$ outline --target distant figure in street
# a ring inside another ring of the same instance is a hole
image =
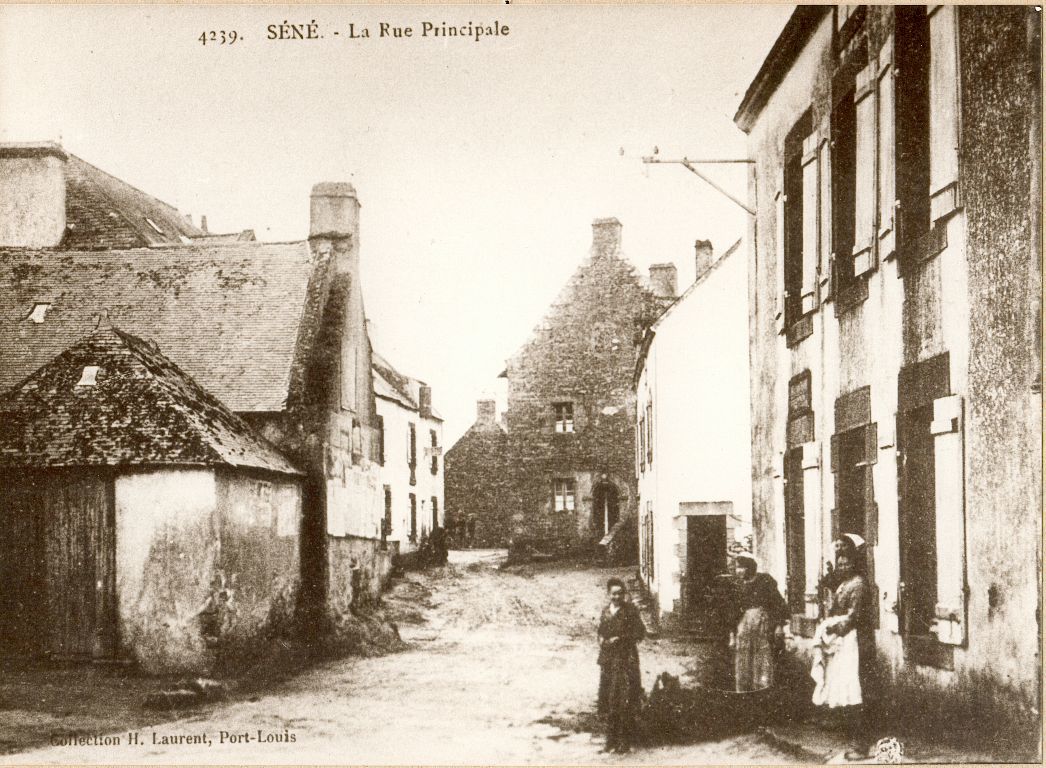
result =
[[[735,563],[736,584],[734,614],[736,624],[732,639],[735,650],[735,687],[737,692],[748,692],[769,689],[774,685],[776,659],[778,652],[783,646],[783,625],[788,619],[788,609],[775,580],[768,574],[759,572],[756,560],[748,555],[737,555]]]
[[[598,660],[601,670],[598,706],[599,713],[607,718],[607,736],[603,752],[629,752],[633,743],[642,696],[639,658],[636,644],[645,637],[646,630],[638,610],[628,599],[627,589],[620,579],[612,578],[607,581],[608,605],[603,609],[597,633],[600,645]]]
[[[833,544],[835,555],[835,567],[828,582],[830,590],[828,618],[817,627],[814,639],[814,662],[811,674],[815,682],[813,703],[836,711],[844,718],[849,744],[845,756],[849,761],[866,758],[870,739],[866,714],[873,692],[875,647],[871,589],[865,576],[858,571],[859,550],[865,544],[862,538],[854,534],[845,534]]]

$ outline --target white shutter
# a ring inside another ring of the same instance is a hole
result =
[[[802,187],[803,191],[802,212],[803,231],[802,236],[802,287],[801,312],[805,314],[813,310],[817,304],[817,267],[819,255],[819,135],[815,132],[805,139],[803,144]]]
[[[934,400],[934,419],[930,427],[934,438],[937,570],[937,591],[936,620],[933,631],[941,642],[953,645],[962,645],[966,639],[966,595],[964,485],[962,398],[957,394]]]
[[[819,263],[818,268],[822,302],[830,296],[831,264],[831,228],[832,224],[831,197],[830,142],[827,137],[830,136],[830,124],[822,128],[818,160],[820,179],[819,191],[820,207],[819,219],[820,223]]]
[[[776,241],[775,245],[776,257],[776,283],[777,291],[775,311],[775,326],[778,333],[783,333],[785,329],[785,270],[784,266],[785,258],[785,208],[786,196],[784,192],[784,174],[783,167],[778,171],[777,184],[777,192],[775,198],[776,206]]]
[[[876,188],[875,168],[876,164],[876,104],[877,66],[873,61],[858,73],[855,94],[856,124],[856,164],[854,238],[853,254],[854,258],[854,273],[857,277],[876,268],[874,244],[877,239],[877,230],[875,224]]]
[[[958,79],[956,23],[956,6],[941,5],[929,7],[930,69],[929,96],[931,221],[936,221],[952,212],[959,206],[958,181]]]
[[[886,260],[894,253],[896,245],[895,219],[896,197],[895,129],[893,40],[890,36],[879,54],[879,68],[877,84],[877,97],[878,123],[877,137],[878,173],[878,235],[880,260]]]

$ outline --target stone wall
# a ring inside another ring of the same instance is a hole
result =
[[[507,460],[511,492],[506,502],[510,515],[508,536],[514,540],[527,540],[539,549],[551,551],[590,551],[603,536],[593,518],[593,488],[602,481],[618,489],[619,514],[636,522],[635,437],[636,413],[632,381],[641,331],[660,314],[663,304],[644,287],[632,266],[620,256],[620,223],[613,219],[594,222],[592,256],[576,271],[532,337],[508,363]],[[574,511],[553,510],[553,482],[555,478],[573,478],[577,491]],[[573,410],[573,432],[556,432],[554,402],[571,403]]]
[[[455,547],[508,547],[510,538],[510,506],[507,502],[508,492],[506,454],[507,436],[495,420],[494,401],[481,401],[476,423],[465,433],[445,455],[445,490],[447,527]]]

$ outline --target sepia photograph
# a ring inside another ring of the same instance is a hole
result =
[[[0,2],[0,765],[740,765],[1042,762],[1042,7],[1034,5],[540,4],[40,4]]]

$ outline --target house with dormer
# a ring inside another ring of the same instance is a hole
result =
[[[350,625],[353,605],[377,595],[392,566],[373,524],[383,513],[378,459],[379,433],[359,272],[359,201],[351,184],[317,183],[311,192],[309,237],[295,242],[265,243],[247,238],[211,238],[168,205],[92,167],[53,143],[0,145],[0,393],[17,386],[96,329],[101,319],[160,351],[175,366],[301,473],[301,579],[296,616],[314,634]],[[104,440],[104,435],[86,430],[81,440]],[[199,555],[186,540],[185,558]],[[93,530],[85,515],[83,536]]]

